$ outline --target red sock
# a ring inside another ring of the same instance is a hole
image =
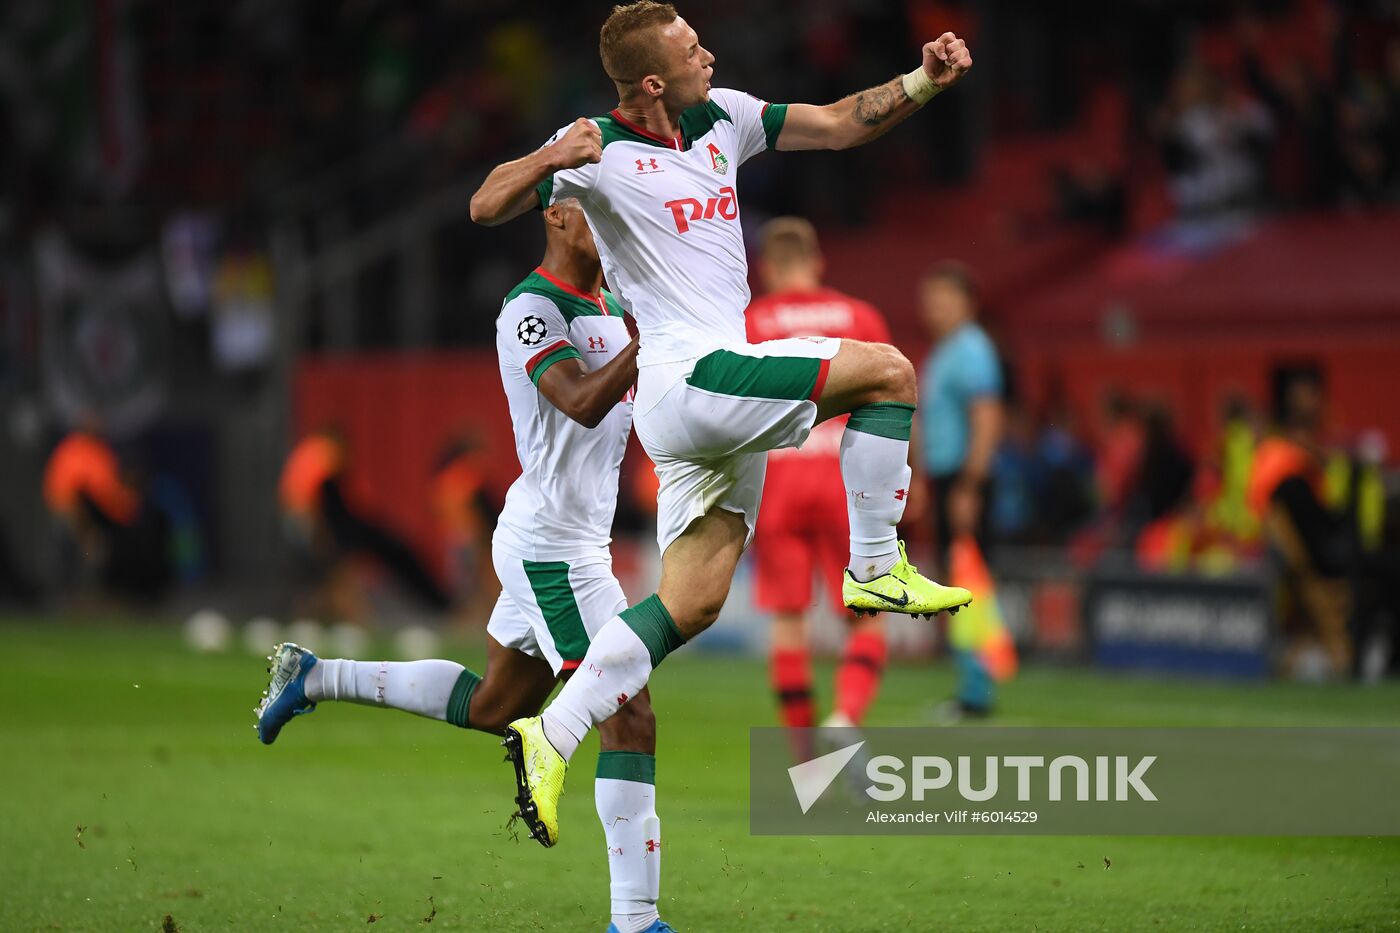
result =
[[[805,649],[774,649],[771,660],[772,684],[778,700],[784,724],[790,728],[808,728],[814,725],[815,714],[809,656]]]
[[[865,713],[878,692],[886,659],[886,645],[884,633],[876,631],[861,631],[851,636],[848,640],[836,678],[836,695],[835,708],[857,725],[861,722]]]

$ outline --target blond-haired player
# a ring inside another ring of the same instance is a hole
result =
[[[635,316],[642,336],[634,427],[656,466],[662,575],[657,593],[613,618],[594,638],[579,672],[539,717],[511,724],[505,740],[516,771],[521,814],[548,845],[558,838],[557,805],[566,764],[584,735],[643,687],[661,659],[716,620],[758,516],[767,451],[802,444],[815,423],[849,413],[839,452],[848,499],[850,556],[842,600],[852,610],[927,615],[967,604],[971,594],[927,579],[908,563],[896,534],[910,480],[908,447],[916,394],[914,368],[890,345],[824,338],[800,338],[748,344],[743,313],[750,299],[739,211],[739,168],[765,149],[840,149],[868,143],[907,118],[965,74],[973,62],[964,42],[949,32],[923,46],[921,64],[906,75],[825,106],[769,104],[742,92],[710,86],[715,59],[672,5],[645,1],[614,8],[599,33],[602,67],[618,88],[619,106],[606,116],[573,121],[537,152],[494,168],[471,201],[474,221],[495,225],[561,197],[579,198],[595,236],[607,280]]]

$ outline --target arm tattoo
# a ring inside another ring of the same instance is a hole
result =
[[[884,85],[860,93],[856,96],[851,118],[856,122],[871,127],[881,124],[892,114],[895,108],[905,97],[902,85],[897,90],[889,85]]]

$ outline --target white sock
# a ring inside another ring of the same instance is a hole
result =
[[[840,449],[840,466],[847,493],[847,507],[850,531],[850,557],[849,568],[856,579],[863,582],[887,572],[898,560],[896,527],[903,515],[912,473],[908,464],[908,441],[855,430],[848,427],[843,434]]]
[[[410,662],[367,662],[344,659],[321,659],[307,674],[305,684],[306,696],[314,702],[343,701],[391,708],[445,721],[453,689],[465,668],[456,662],[435,659]]]
[[[686,642],[658,596],[653,595],[609,620],[594,637],[584,658],[569,680],[542,715],[545,735],[566,760],[570,758],[589,729],[610,717],[633,696],[645,687],[655,666],[672,651]]]
[[[565,759],[569,759],[592,727],[610,717],[632,696],[645,687],[653,669],[649,652],[642,640],[620,616],[615,616],[598,631],[580,665],[543,713],[543,725],[546,736]]]
[[[647,928],[658,919],[657,903],[659,892],[661,849],[660,823],[655,810],[654,756],[639,753],[602,751],[599,756],[595,793],[596,808],[604,829],[609,861],[612,921],[622,933],[636,933]]]

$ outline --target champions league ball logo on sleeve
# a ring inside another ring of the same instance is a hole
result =
[[[537,345],[543,340],[547,332],[547,326],[543,319],[533,315],[522,318],[517,327],[517,337],[524,346],[531,347]]]

